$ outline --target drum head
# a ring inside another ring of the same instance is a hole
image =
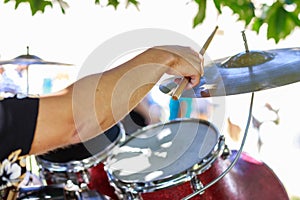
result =
[[[209,122],[196,119],[187,119],[189,120],[171,121],[169,123],[156,125],[147,127],[133,134],[113,155],[109,160],[107,164],[107,172],[117,179],[127,183],[134,182],[144,182],[161,180],[167,178],[183,173],[190,169],[196,164],[209,157],[211,152],[213,151],[218,142],[219,134],[216,128],[211,124]]]

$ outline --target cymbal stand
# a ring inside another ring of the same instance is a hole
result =
[[[240,157],[241,154],[246,141],[247,135],[248,135],[248,131],[252,117],[252,111],[254,99],[254,92],[252,92],[248,117],[246,126],[243,138],[241,144],[240,148],[237,152],[236,156],[232,162],[224,172],[223,172],[215,179],[200,189],[189,195],[183,198],[182,200],[187,200],[192,198],[196,196],[196,195],[200,195],[207,189],[216,183],[226,175],[235,165]]]

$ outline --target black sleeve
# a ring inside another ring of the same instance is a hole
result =
[[[15,98],[8,98],[0,101],[0,161],[6,158],[12,152],[16,150],[21,149],[22,150],[21,155],[25,155],[28,154],[31,146],[34,135],[38,113],[39,99],[35,98],[25,98],[21,99]]]

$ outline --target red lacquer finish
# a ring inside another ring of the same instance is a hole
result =
[[[228,174],[215,184],[206,190],[202,195],[198,195],[192,198],[193,200],[197,199],[206,200],[254,200],[258,199],[269,200],[288,200],[289,198],[287,193],[281,182],[271,169],[266,164],[255,159],[245,153],[242,153],[240,158],[234,167]],[[182,184],[164,189],[149,193],[142,194],[143,200],[163,200],[168,199],[173,200],[180,199],[192,193],[189,181]],[[114,194],[113,188],[109,185],[107,177],[103,169],[103,165],[101,164],[91,170],[91,187],[101,193],[109,196],[114,199],[118,199]],[[202,183],[206,185],[217,177],[225,170],[226,170],[235,156],[235,152],[233,152],[230,158],[225,160],[218,158],[213,164],[211,168],[198,176]]]
[[[191,199],[212,200],[253,200],[257,199],[272,200],[288,200],[288,194],[280,181],[271,169],[265,164],[254,159],[245,153],[242,153],[241,157],[232,170],[218,182],[209,188],[201,195],[196,196]],[[181,199],[193,191],[190,189],[189,182],[181,185],[166,189],[161,192],[158,192],[143,194],[144,199]],[[211,168],[199,176],[200,181],[205,185],[213,180],[223,172],[230,164],[235,154],[232,154],[231,159],[224,160],[220,158],[216,160]]]

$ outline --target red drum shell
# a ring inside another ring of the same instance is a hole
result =
[[[285,189],[281,182],[272,170],[264,163],[253,158],[246,153],[242,153],[240,158],[232,170],[219,181],[208,189],[201,195],[193,198],[194,199],[208,200],[212,199],[225,200],[251,200],[255,199],[274,200],[288,200],[289,198]],[[185,183],[186,186],[181,185],[166,189],[160,195],[156,192],[143,194],[143,199],[180,199],[193,192],[192,191],[189,183]],[[205,185],[212,181],[225,170],[226,170],[236,155],[236,151],[234,151],[229,159],[225,160],[218,158],[209,170],[198,176],[202,183]],[[177,194],[172,196],[175,190]],[[186,187],[184,188],[179,187]]]
[[[240,158],[234,167],[222,179],[206,190],[202,195],[197,195],[191,199],[211,200],[215,199],[222,200],[251,200],[255,199],[274,200],[288,200],[289,198],[284,186],[272,170],[264,163],[255,159],[243,151]],[[188,182],[153,192],[140,194],[144,200],[157,200],[168,199],[172,200],[181,199],[185,197],[193,192],[189,182]],[[101,193],[111,197],[113,199],[118,199],[114,193],[114,189],[109,184],[107,176],[103,169],[103,165],[99,165],[91,170],[91,187]],[[219,176],[223,171],[227,169],[236,155],[236,151],[233,151],[229,159],[223,160],[222,158],[218,158],[208,170],[197,176],[205,186]]]
[[[95,190],[99,192],[101,194],[108,196],[113,199],[118,199],[115,193],[115,192],[114,188],[110,185],[107,175],[104,169],[104,165],[105,164],[101,163],[96,166],[90,169],[90,180],[89,187],[91,190]]]

